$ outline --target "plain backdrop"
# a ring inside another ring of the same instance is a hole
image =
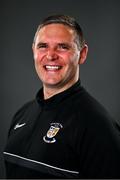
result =
[[[103,104],[113,117],[120,123],[120,115],[119,111],[120,103],[120,84],[119,79],[120,73],[119,68],[120,70],[120,1],[116,0],[51,0],[27,0],[4,1],[0,1],[0,178],[5,178],[5,171],[2,154],[7,138],[7,133],[14,113],[25,103],[35,97],[36,93],[41,86],[41,83],[36,75],[31,47],[34,34],[38,25],[43,18],[49,15],[58,13],[61,14],[66,14],[75,17],[82,27],[86,41],[89,47],[89,52],[86,63],[80,66],[80,74],[82,85],[102,104]]]

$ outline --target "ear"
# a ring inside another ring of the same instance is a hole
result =
[[[34,46],[35,46],[33,42],[32,46],[32,50],[34,54]]]
[[[85,44],[83,48],[81,49],[80,54],[79,64],[83,64],[85,61],[87,57],[88,50],[88,46]]]

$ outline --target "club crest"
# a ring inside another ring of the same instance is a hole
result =
[[[56,142],[56,141],[55,137],[59,131],[63,126],[59,123],[51,123],[50,126],[49,131],[48,129],[47,133],[43,138],[43,140],[47,143],[52,143]]]

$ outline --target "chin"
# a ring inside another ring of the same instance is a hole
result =
[[[42,83],[47,87],[52,88],[57,88],[61,86],[61,81],[56,81],[52,82],[54,81],[48,81],[50,82],[46,82]]]

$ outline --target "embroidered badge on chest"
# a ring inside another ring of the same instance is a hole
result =
[[[47,133],[43,138],[43,140],[47,143],[52,143],[56,142],[56,138],[55,137],[61,128],[63,128],[63,126],[59,123],[51,123],[50,126],[49,131],[48,129]]]

